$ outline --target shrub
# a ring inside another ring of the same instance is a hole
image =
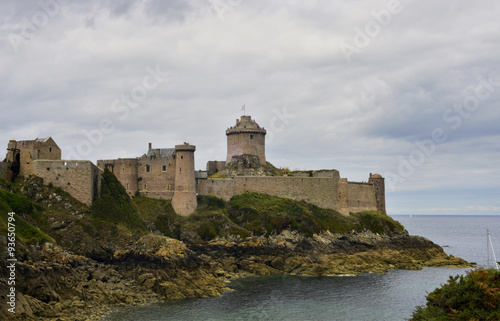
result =
[[[425,306],[421,307],[417,307],[411,320],[417,321],[422,320],[500,320],[500,271],[493,269],[478,269],[470,272],[465,276],[450,276],[448,282],[427,295],[427,302]]]

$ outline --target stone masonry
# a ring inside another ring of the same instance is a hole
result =
[[[83,161],[61,160],[61,150],[52,138],[38,138],[31,140],[18,141],[11,139],[8,144],[6,160],[0,173],[4,179],[12,180],[18,175],[26,176],[33,175],[40,176],[43,180],[44,184],[51,184],[69,193],[78,200],[85,204],[90,205],[100,194],[101,171],[93,164],[89,161],[81,160]]]
[[[356,212],[374,210],[385,211],[385,195],[384,178],[378,174],[371,174],[367,183],[350,182],[345,178],[341,178],[338,170],[328,170],[326,171],[311,172],[311,178],[306,172],[294,174],[298,176],[241,176],[237,175],[231,178],[209,178],[198,182],[198,193],[212,195],[228,200],[235,195],[247,192],[255,192],[264,193],[280,197],[309,202],[320,207],[333,209],[345,215]],[[227,150],[226,165],[234,165],[242,157],[257,156],[263,166],[265,163],[265,129],[261,127],[249,116],[241,116],[241,120],[236,120],[236,125],[226,130],[227,140]],[[211,161],[207,163],[208,176],[223,171],[221,161]]]
[[[355,212],[371,210],[385,211],[385,189],[384,178],[378,174],[370,174],[368,182],[364,183],[349,182],[346,178],[341,178],[338,170],[330,170],[299,172],[282,176],[243,176],[241,172],[231,178],[211,178],[206,176],[221,172],[226,168],[239,168],[243,163],[251,161],[251,167],[266,166],[265,145],[266,130],[258,125],[250,116],[241,116],[240,120],[236,120],[236,125],[227,129],[227,152],[226,161],[211,161],[207,163],[207,171],[195,171],[194,162],[195,146],[186,143],[170,148],[155,148],[149,143],[147,152],[140,157],[97,160],[97,166],[88,161],[69,161],[61,160],[61,150],[52,138],[37,138],[33,140],[23,141],[9,140],[6,159],[0,166],[0,176],[6,179],[14,179],[18,175],[36,175],[43,178],[45,184],[52,184],[68,192],[83,203],[90,205],[100,194],[101,173],[107,167],[124,186],[129,195],[139,194],[150,197],[172,200],[172,204],[177,214],[185,216],[192,214],[197,206],[196,194],[213,195],[228,200],[235,195],[247,192],[257,192],[311,203],[324,208],[333,209],[345,215]]]
[[[226,130],[227,140],[227,152],[226,163],[231,163],[234,156],[249,155],[257,156],[261,164],[266,165],[265,148],[265,140],[266,130],[258,125],[255,121],[251,119],[251,116],[241,116],[240,120],[236,119],[236,124]]]

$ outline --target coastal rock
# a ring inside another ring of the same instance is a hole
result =
[[[9,314],[3,306],[0,312],[1,319],[26,320],[97,320],[113,306],[156,302],[162,299],[197,298],[218,296],[229,289],[226,284],[228,280],[245,275],[289,274],[306,276],[349,275],[370,272],[382,273],[392,269],[420,269],[425,266],[456,267],[470,267],[466,261],[446,254],[443,249],[427,239],[402,233],[389,236],[366,232],[339,234],[326,232],[307,237],[296,232],[284,230],[278,235],[238,238],[216,239],[204,243],[188,244],[165,236],[147,235],[128,245],[115,245],[115,251],[100,262],[87,257],[73,254],[55,245],[48,243],[24,246],[20,241],[18,251],[17,308],[16,315]],[[6,282],[0,280],[0,297],[6,296]],[[2,266],[2,275],[6,275],[6,268]]]
[[[391,236],[385,236],[367,232],[347,234],[340,234],[324,233],[308,238],[285,231],[279,235],[266,238],[260,237],[254,237],[228,242],[219,239],[203,244],[191,245],[190,249],[198,253],[204,253],[212,257],[221,269],[231,266],[231,273],[240,272],[240,273],[261,275],[289,273],[289,274],[313,276],[355,274],[370,272],[382,273],[392,269],[420,269],[425,266],[436,266],[471,267],[469,263],[459,258],[447,255],[441,248],[425,238],[403,234]],[[238,271],[233,271],[235,265]]]

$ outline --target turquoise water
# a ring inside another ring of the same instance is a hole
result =
[[[426,294],[447,281],[449,275],[464,274],[467,269],[425,268],[420,271],[395,270],[385,274],[364,274],[354,277],[306,277],[284,276],[248,277],[231,282],[230,286],[233,290],[217,298],[176,300],[150,306],[121,308],[101,320],[109,321],[122,320],[127,321],[182,320],[323,320],[404,320],[410,317],[415,306],[424,304]],[[443,247],[447,253],[478,263],[479,267],[487,264],[486,246],[486,227],[490,230],[493,244],[500,250],[500,217],[471,216],[392,216],[401,222],[412,235],[419,235],[427,237]]]

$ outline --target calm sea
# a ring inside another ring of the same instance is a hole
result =
[[[410,271],[398,270],[383,274],[363,274],[358,276],[332,277],[298,277],[294,276],[248,277],[234,281],[229,285],[234,291],[226,292],[219,298],[175,300],[169,302],[147,306],[121,308],[102,319],[107,321],[202,320],[301,320],[404,320],[409,319],[416,306],[424,304],[426,294],[448,280],[449,275],[464,274],[468,269],[432,268],[425,268],[420,271]],[[392,216],[404,225],[410,234],[423,236],[442,246],[447,253],[472,261],[483,267],[487,265],[486,238],[486,229],[490,230],[492,241],[500,257],[500,216],[397,216]],[[490,264],[494,263],[490,254]]]

